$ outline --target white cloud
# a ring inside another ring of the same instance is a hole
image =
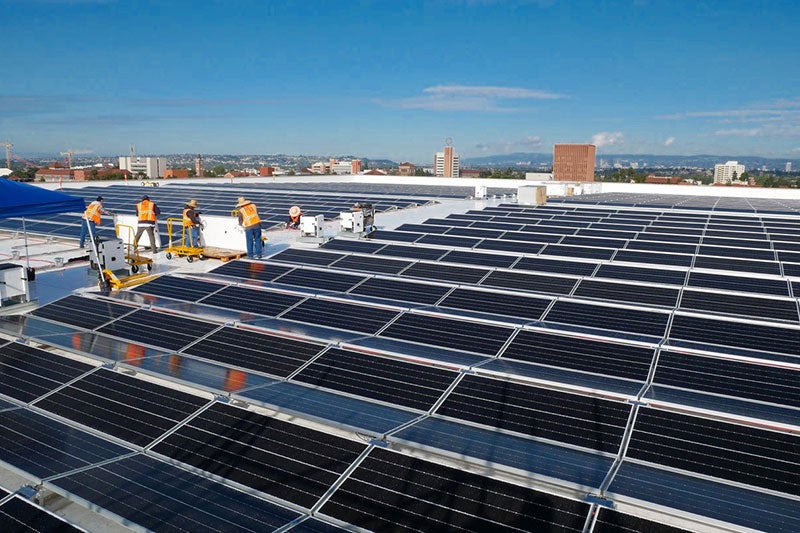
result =
[[[501,140],[476,144],[475,147],[478,151],[485,153],[506,154],[523,151],[530,151],[540,149],[543,145],[543,139],[539,136],[531,135],[513,141]]]
[[[388,107],[404,109],[422,109],[436,111],[472,111],[505,113],[522,111],[523,109],[510,107],[502,104],[505,100],[549,100],[567,98],[564,95],[546,91],[515,87],[450,85],[437,85],[423,89],[421,96],[417,96],[392,100],[375,99],[375,103]]]
[[[666,147],[672,146],[673,145],[675,141],[675,137],[673,137],[671,136],[666,139],[663,144]]]
[[[712,134],[715,136],[748,137],[753,137],[758,136],[762,131],[758,128],[732,128],[730,129],[717,130]]]
[[[624,134],[621,132],[600,132],[592,135],[592,143],[599,148],[610,146],[622,147],[625,143],[624,138]]]
[[[792,151],[790,152],[795,153],[800,153],[800,147],[797,147],[790,150]]]

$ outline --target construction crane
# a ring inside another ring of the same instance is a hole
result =
[[[72,160],[74,152],[71,148],[66,152],[60,152],[61,157],[62,156],[68,156],[68,169],[72,169],[73,164],[73,160]]]

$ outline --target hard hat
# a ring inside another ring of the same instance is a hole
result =
[[[299,206],[295,205],[296,206],[292,206],[289,210],[289,214],[291,217],[295,217],[301,214],[302,214],[301,208]]]

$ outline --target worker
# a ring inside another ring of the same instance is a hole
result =
[[[303,213],[300,207],[294,204],[289,210],[289,220],[287,223],[287,228],[294,229],[299,228],[300,218],[303,214]]]
[[[196,199],[190,199],[183,208],[183,228],[182,245],[192,247],[200,247],[200,225],[201,227],[200,213],[197,209],[198,203]]]
[[[96,227],[101,224],[101,215],[106,214],[111,214],[111,212],[104,209],[102,196],[98,196],[95,201],[91,202],[82,216],[81,232],[79,242],[79,247],[83,249],[87,236],[91,233],[92,238],[97,235]]]
[[[157,218],[160,214],[160,210],[158,206],[150,200],[148,195],[144,195],[139,203],[136,204],[136,208],[138,220],[137,225],[137,232],[134,238],[134,250],[138,250],[138,243],[143,233],[147,232],[150,242],[150,248],[153,255],[158,251],[155,238],[155,227]]]
[[[246,240],[247,255],[252,258],[261,259],[263,252],[261,234],[261,221],[258,214],[257,206],[244,197],[239,197],[235,206],[238,211],[238,222],[244,229]]]

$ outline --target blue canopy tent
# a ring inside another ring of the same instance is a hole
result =
[[[28,252],[27,235],[25,227],[25,217],[66,212],[83,212],[85,208],[85,203],[83,198],[68,195],[57,191],[53,191],[3,178],[0,178],[0,218],[22,218],[26,254],[26,265],[30,276],[30,270],[28,258]]]

